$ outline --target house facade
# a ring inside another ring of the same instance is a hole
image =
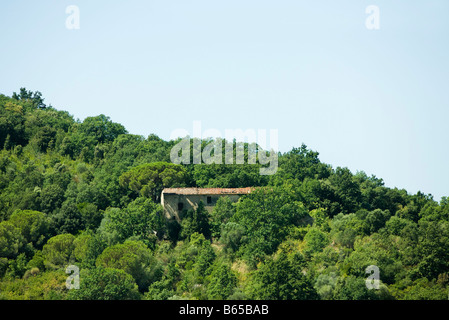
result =
[[[182,220],[182,212],[185,210],[196,209],[201,200],[206,208],[210,213],[220,197],[226,196],[230,198],[231,201],[236,202],[242,195],[249,194],[253,188],[247,187],[249,188],[166,188],[162,191],[161,198],[161,203],[164,209],[165,214],[168,219]]]

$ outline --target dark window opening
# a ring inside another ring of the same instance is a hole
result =
[[[208,196],[207,199],[207,204],[211,204],[212,203],[212,199],[211,196]]]
[[[179,211],[183,210],[184,204],[181,202],[179,202],[178,205],[178,209]]]

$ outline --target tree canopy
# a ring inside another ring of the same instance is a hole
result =
[[[302,144],[285,153],[279,153],[278,170],[274,175],[259,175],[259,164],[175,164],[170,162],[170,154],[177,141],[165,141],[152,133],[147,137],[131,134],[120,124],[103,115],[92,116],[80,121],[68,113],[45,104],[41,93],[22,88],[10,97],[0,93],[0,299],[250,299],[439,299],[446,299],[449,286],[449,197],[437,201],[431,195],[420,192],[412,194],[402,189],[386,187],[382,179],[320,162],[319,153]],[[220,198],[210,212],[203,204],[184,213],[180,222],[167,220],[160,202],[161,190],[170,187],[252,187],[253,191],[234,202],[226,197]],[[67,266],[79,267],[80,289],[69,289],[65,286]],[[380,286],[376,289],[368,288],[365,281],[369,275],[366,271],[369,266],[378,267]],[[251,156],[248,144],[243,145],[245,159]],[[212,143],[213,139],[202,142],[202,147]]]

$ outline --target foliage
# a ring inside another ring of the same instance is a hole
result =
[[[208,211],[205,208],[204,204],[201,200],[197,208],[189,210],[183,215],[183,219],[181,225],[182,230],[181,233],[181,238],[188,238],[192,234],[196,233],[200,233],[204,235],[208,240],[211,236],[211,229],[209,221],[210,220]]]
[[[150,197],[153,201],[158,202],[160,199],[160,195],[164,187],[179,187],[184,185],[187,178],[186,170],[180,165],[163,162],[154,162],[156,163],[143,164],[133,168],[129,171],[122,174],[119,179],[121,185],[134,191],[144,197]]]
[[[160,275],[158,271],[157,263],[153,257],[151,251],[142,242],[129,240],[121,244],[117,244],[106,248],[97,259],[96,263],[97,267],[112,268],[122,270],[129,274],[133,277],[139,288],[142,291],[146,290],[151,283],[158,279]]]
[[[0,283],[0,299],[15,300],[60,300],[65,298],[67,291],[65,283],[67,276],[64,272],[58,271],[52,271],[43,273],[37,272],[21,279],[7,280]]]
[[[214,237],[220,237],[220,230],[222,225],[227,223],[231,217],[235,214],[235,205],[229,197],[225,196],[219,198],[216,203],[211,213],[210,220],[210,225],[213,238]]]
[[[123,209],[115,208],[108,208],[105,212],[103,220],[99,231],[106,233],[112,238],[113,242],[122,242],[127,239],[132,237],[141,240],[148,246],[153,249],[158,238],[162,238],[166,232],[166,226],[162,208],[161,206],[156,204],[149,199],[139,197],[134,201],[129,203],[127,207]]]
[[[281,251],[278,257],[267,259],[255,272],[252,278],[250,291],[250,295],[253,299],[274,300],[302,300],[317,299],[318,296],[311,282],[302,272],[301,265],[296,261],[289,259],[285,252]]]
[[[244,164],[195,164],[185,165],[170,163],[170,152],[179,140],[165,141],[152,133],[147,137],[131,134],[120,124],[103,115],[88,117],[82,121],[45,103],[41,93],[22,88],[10,97],[0,94],[0,299],[233,299],[310,299],[347,300],[377,299],[446,300],[449,286],[449,197],[437,201],[431,195],[420,192],[413,194],[401,189],[386,187],[382,179],[362,172],[352,173],[348,168],[331,166],[320,161],[319,154],[303,144],[278,155],[278,171],[272,176],[260,175],[260,164],[248,164],[248,158],[254,156],[248,143],[228,142],[221,147],[232,146],[233,153],[243,149]],[[168,187],[252,187],[252,192],[235,202],[222,196],[210,212],[201,204],[195,209],[183,212],[180,221],[166,219],[160,201],[161,191]],[[80,290],[67,290],[65,267],[73,264],[80,268]],[[379,267],[380,289],[366,288],[367,267],[372,265]],[[201,142],[202,149],[214,143],[213,138]]]
[[[132,276],[122,270],[98,267],[98,268],[91,269],[86,273],[80,275],[80,288],[76,290],[71,290],[68,296],[68,299],[75,300],[135,300],[140,298],[137,288],[137,286]]]
[[[51,269],[59,269],[64,267],[68,265],[71,259],[74,248],[74,243],[75,237],[71,234],[59,234],[49,239],[43,248],[42,252],[44,259],[45,267]]]
[[[296,200],[292,190],[286,186],[280,187],[269,187],[256,189],[237,203],[236,212],[233,216],[230,221],[245,227],[245,242],[241,244],[240,253],[246,257],[247,261],[253,265],[265,258],[265,256],[274,253],[280,243],[286,238],[292,227],[299,224],[301,219],[305,216],[306,212],[302,203]]]
[[[208,279],[208,295],[209,299],[219,300],[223,300],[228,298],[233,293],[238,281],[234,273],[227,264],[221,264],[215,267]]]

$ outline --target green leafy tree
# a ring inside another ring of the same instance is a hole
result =
[[[40,207],[43,212],[50,214],[61,207],[65,199],[64,195],[64,191],[63,187],[62,187],[57,184],[52,184],[45,187],[41,190],[40,195]]]
[[[0,299],[15,300],[62,300],[66,298],[67,290],[65,284],[67,276],[63,271],[51,271],[47,272],[38,272],[26,274],[20,279],[12,279],[0,282]]]
[[[136,283],[131,275],[122,270],[111,268],[96,267],[85,272],[81,271],[80,278],[80,289],[70,291],[67,298],[71,300],[138,300],[140,297]]]
[[[72,254],[73,258],[76,262],[78,264],[82,267],[87,266],[87,261],[89,249],[89,243],[92,239],[93,235],[92,236],[91,232],[87,231],[77,235],[73,242],[73,249]]]
[[[37,132],[35,133],[33,138],[30,142],[30,143],[34,143],[38,149],[42,152],[46,152],[49,149],[54,149],[56,142],[57,130],[49,126],[44,126],[40,128],[39,128]]]
[[[81,203],[77,205],[78,211],[80,212],[82,224],[83,225],[85,229],[94,230],[98,228],[100,224],[103,217],[102,213],[98,210],[97,206],[91,203]]]
[[[205,240],[201,239],[201,244],[198,248],[198,255],[197,255],[192,269],[195,279],[198,283],[202,283],[205,276],[211,271],[209,269],[212,265],[216,257],[216,255],[211,245],[210,240]],[[192,239],[191,242],[195,244],[196,239]],[[199,236],[196,232],[192,237]]]
[[[142,241],[149,247],[154,249],[157,238],[162,238],[166,233],[166,223],[162,208],[159,204],[155,204],[152,200],[140,197],[128,205],[126,209],[111,208],[105,211],[104,218],[100,230],[109,233],[112,238],[116,241],[122,242],[131,237]]]
[[[25,146],[28,141],[25,131],[25,122],[24,109],[21,105],[16,103],[12,101],[6,101],[0,104],[0,148],[11,149],[17,145]]]
[[[331,187],[334,191],[339,203],[341,204],[344,213],[351,213],[356,211],[360,208],[360,204],[362,199],[362,195],[361,191],[360,186],[357,180],[353,175],[348,168],[337,167],[334,173],[329,177],[329,181],[331,185]]]
[[[295,148],[284,154],[279,157],[279,165],[278,174],[272,176],[272,183],[278,185],[282,185],[286,180],[295,179],[299,181],[303,181],[307,178],[312,179],[324,179],[329,177],[331,173],[331,167],[319,161],[319,153],[308,149],[306,145],[302,144],[300,148]]]
[[[214,237],[220,237],[220,229],[222,224],[226,224],[235,213],[235,208],[234,204],[230,198],[226,196],[222,197],[219,197],[211,213],[210,218],[210,223],[212,235]]]
[[[255,271],[251,281],[250,293],[251,299],[274,300],[313,300],[320,299],[313,286],[312,282],[303,274],[301,268],[296,262],[289,260],[287,254],[282,250],[277,257],[268,259]]]
[[[316,278],[315,282],[314,287],[322,300],[332,300],[333,296],[333,292],[335,288],[337,280],[337,276],[335,272],[331,272],[328,274],[321,274]]]
[[[190,237],[189,236],[194,233],[200,233],[204,235],[209,240],[211,236],[211,229],[209,221],[209,214],[202,201],[200,201],[197,208],[189,210],[186,213],[183,217],[181,224],[182,230],[180,235],[184,238]]]
[[[403,230],[408,226],[412,225],[414,223],[409,220],[401,218],[397,216],[391,216],[389,220],[385,223],[385,227],[387,231],[391,234],[396,236],[400,236]]]
[[[336,300],[393,300],[394,296],[390,292],[388,288],[380,280],[379,289],[369,289],[366,285],[366,279],[364,278],[352,276],[344,276],[338,278],[335,286],[333,299]]]
[[[254,264],[264,258],[264,255],[268,255],[273,253],[295,225],[299,225],[301,219],[306,215],[306,211],[302,203],[297,200],[291,189],[287,187],[268,187],[266,188],[257,188],[238,202],[236,208],[236,212],[230,221],[236,223],[246,228],[246,242],[242,245],[241,249],[248,258],[247,260]]]
[[[227,264],[221,264],[214,267],[212,272],[208,278],[207,292],[209,299],[218,300],[224,300],[228,298],[234,291],[237,285],[238,280],[236,276]]]
[[[240,245],[246,241],[245,231],[246,231],[244,227],[237,223],[233,222],[229,222],[222,225],[221,233],[220,242],[224,244],[226,250],[233,252],[237,252],[240,247]]]
[[[2,221],[0,224],[0,257],[11,259],[16,257],[20,253],[22,248],[25,244],[25,240],[24,238],[18,229],[12,222],[8,221]]]
[[[103,252],[97,259],[96,263],[97,267],[112,268],[123,270],[132,276],[139,287],[139,291],[145,291],[151,283],[159,279],[161,275],[161,271],[150,250],[142,242],[136,241],[127,241],[122,244],[117,244],[106,248]]]
[[[163,189],[167,187],[179,187],[184,186],[187,179],[187,174],[185,169],[183,166],[164,162],[156,162],[154,163],[149,163],[140,165],[122,174],[119,179],[120,185],[128,188],[141,195],[142,196],[151,198],[154,202],[158,203],[160,200],[160,196]]]
[[[312,254],[318,252],[319,252],[325,248],[329,243],[329,239],[328,234],[325,233],[319,229],[315,227],[313,227],[308,231],[304,238],[304,240],[306,243],[306,247],[305,251],[308,253]]]
[[[390,217],[390,212],[387,210],[383,211],[379,209],[375,209],[367,214],[366,218],[367,226],[369,229],[369,233],[373,233],[379,231],[379,229],[383,228]]]
[[[331,223],[331,231],[330,233],[333,240],[337,243],[341,245],[352,249],[357,236],[362,236],[366,234],[366,222],[358,217],[356,214],[345,214],[341,213],[334,217]]]
[[[36,211],[24,210],[26,211],[18,210],[12,214],[9,220],[12,224],[14,224],[18,231],[23,237],[26,243],[30,243],[37,248],[41,248],[44,243],[49,235],[48,235],[50,224],[46,214]]]
[[[448,296],[448,289],[443,285],[435,281],[434,280],[430,281],[426,278],[421,278],[416,280],[409,286],[404,289],[400,297],[403,300],[429,300],[433,301],[440,300],[447,300]]]
[[[59,234],[49,239],[43,247],[42,252],[43,257],[46,268],[51,269],[58,269],[66,267],[72,260],[72,253],[74,248],[74,244],[75,236],[71,234]]]
[[[192,171],[192,177],[198,187],[209,188],[225,188],[250,187],[267,185],[268,176],[260,175],[260,166],[255,164],[249,164],[246,162],[243,164],[230,164],[222,165],[213,163],[211,164],[194,164]]]
[[[57,213],[51,216],[54,226],[58,233],[70,233],[75,234],[80,230],[84,229],[83,218],[81,213],[76,203],[72,200],[66,200],[63,204]]]
[[[28,90],[25,89],[27,88],[20,88],[20,89],[19,93],[13,92],[12,98],[18,100],[26,101],[30,102],[33,108],[42,108],[43,110],[47,106],[43,103],[44,99],[42,97],[42,96],[41,92],[37,91],[33,92]]]
[[[349,256],[344,259],[344,264],[348,269],[348,273],[358,277],[368,277],[365,271],[368,266],[373,265],[377,266],[380,270],[382,283],[392,284],[405,276],[405,272],[404,267],[399,258],[400,254],[399,248],[395,244],[395,238],[387,235],[386,236],[375,234],[370,237],[366,237],[356,240],[354,247],[354,251],[351,252]]]
[[[77,131],[87,137],[93,137],[99,143],[103,143],[112,141],[116,138],[121,134],[127,133],[126,129],[120,124],[112,122],[109,117],[102,114],[95,117],[87,117],[79,127]]]
[[[418,262],[412,273],[413,278],[420,278],[424,277],[430,279],[436,279],[438,275],[447,272],[449,265],[449,224],[446,222],[426,222],[424,221],[419,224],[418,239],[414,248]]]
[[[18,255],[18,257],[14,260],[10,260],[7,272],[7,276],[14,278],[22,278],[27,270],[27,259],[24,252]]]
[[[80,239],[75,243],[74,255],[76,260],[81,261],[80,268],[84,267],[89,268],[95,267],[95,264],[98,257],[108,246],[107,239],[100,233],[94,233],[90,230],[86,232],[79,235]]]
[[[156,281],[151,284],[147,292],[145,293],[144,298],[148,300],[166,300],[174,296],[176,291],[176,285],[180,278],[181,273],[173,258],[168,264],[161,280]]]

